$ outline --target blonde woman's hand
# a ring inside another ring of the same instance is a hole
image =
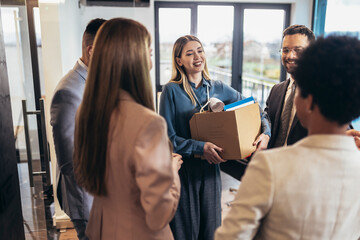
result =
[[[204,158],[208,161],[209,164],[218,164],[222,162],[227,162],[219,156],[218,152],[223,152],[223,149],[214,144],[210,142],[206,142],[204,146],[204,155],[203,153]]]
[[[360,151],[360,137],[354,137],[356,146],[357,146]]]
[[[353,136],[354,138],[355,143],[359,150],[360,150],[360,131],[358,131],[354,129],[349,129],[351,130],[347,130],[346,133],[349,136]]]
[[[172,153],[173,163],[173,167],[179,171],[183,162],[182,157],[181,155],[176,153]]]

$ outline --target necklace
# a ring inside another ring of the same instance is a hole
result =
[[[209,102],[209,86],[207,86],[207,102],[203,105],[201,104],[197,97],[195,93],[194,94],[196,102],[198,103],[200,107],[200,111],[198,112],[202,113],[203,112],[205,107],[209,104],[210,100]]]

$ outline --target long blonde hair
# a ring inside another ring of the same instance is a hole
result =
[[[74,169],[77,181],[82,186],[90,193],[94,195],[106,196],[107,192],[105,182],[105,176],[107,152],[109,124],[111,115],[117,104],[120,89],[123,89],[130,93],[136,102],[150,109],[154,110],[153,98],[149,70],[149,47],[151,40],[150,34],[143,25],[133,20],[121,18],[114,18],[103,24],[95,38],[93,54],[90,63],[88,75],[82,103],[78,111],[75,129],[74,152]]]
[[[186,35],[177,39],[173,47],[172,58],[172,76],[170,82],[180,84],[182,83],[185,91],[188,95],[192,101],[193,105],[196,105],[195,94],[192,89],[185,71],[184,67],[178,65],[176,58],[180,58],[184,47],[188,42],[193,41],[199,42],[202,48],[204,47],[198,38],[192,35]],[[210,76],[208,71],[207,62],[206,60],[205,62],[204,71],[203,69],[202,75],[206,80],[210,80]]]

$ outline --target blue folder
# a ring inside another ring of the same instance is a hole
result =
[[[252,101],[255,102],[254,98],[252,97],[250,97],[245,99],[229,104],[224,106],[224,111],[227,111],[229,109],[245,104]]]

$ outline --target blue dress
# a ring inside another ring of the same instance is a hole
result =
[[[198,100],[195,107],[184,89],[182,84],[172,83],[168,83],[164,86],[160,101],[160,114],[166,119],[168,127],[168,134],[174,148],[174,152],[183,155],[183,163],[179,172],[181,183],[181,194],[178,208],[174,218],[170,224],[175,240],[207,239],[212,240],[215,231],[221,224],[221,181],[219,164],[209,164],[206,160],[202,160],[193,156],[196,155],[203,155],[204,146],[205,142],[195,140],[191,139],[191,135],[189,121],[194,113],[199,112],[201,107],[208,101],[208,90],[210,98],[215,97],[227,104],[240,100],[244,98],[239,92],[220,81],[207,80],[203,79],[198,88],[195,88],[195,84],[190,82],[192,88]],[[266,113],[261,111],[262,128],[262,132],[270,136],[270,127]]]

